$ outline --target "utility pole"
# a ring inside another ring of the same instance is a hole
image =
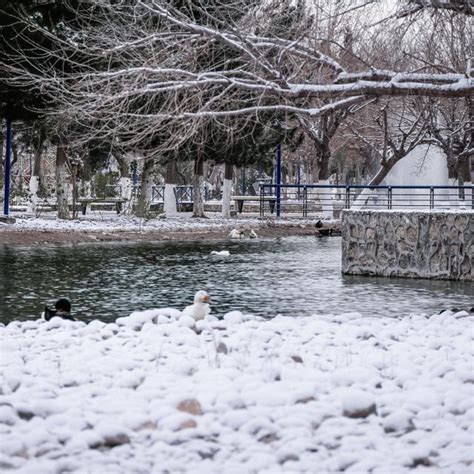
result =
[[[12,131],[11,120],[7,118],[6,152],[5,165],[5,175],[4,198],[4,216],[7,217],[9,216],[10,186],[11,162],[12,136]]]

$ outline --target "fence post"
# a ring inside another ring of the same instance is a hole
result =
[[[388,194],[388,209],[391,210],[392,208],[392,189],[390,186],[387,188]]]
[[[303,188],[303,217],[307,217],[308,215],[308,197],[307,192],[307,188],[306,184]]]
[[[9,215],[10,187],[11,160],[12,140],[12,129],[11,120],[7,118],[6,143],[5,168],[4,198],[4,215],[7,216]]]
[[[345,205],[346,209],[350,209],[350,186],[346,186],[345,191]]]
[[[434,209],[434,188],[432,187],[430,187],[430,209]]]
[[[276,168],[276,205],[276,217],[279,218],[281,214],[281,145],[279,144],[277,145]]]
[[[264,216],[264,185],[261,183],[259,183],[260,199],[260,218],[263,218]]]

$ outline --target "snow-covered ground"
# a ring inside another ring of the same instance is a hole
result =
[[[93,212],[74,220],[62,220],[53,215],[38,217],[18,215],[13,215],[17,221],[12,224],[0,224],[0,231],[39,231],[52,232],[56,231],[65,232],[183,232],[215,230],[225,230],[240,227],[256,228],[267,222],[267,220],[260,220],[255,216],[249,216],[225,219],[216,213],[209,213],[209,217],[205,219],[192,218],[192,213],[180,213],[179,217],[146,219],[125,215],[118,215],[114,212]],[[285,220],[271,220],[273,226],[281,226],[314,224],[315,219],[299,219],[293,221]]]
[[[114,212],[94,212],[74,220],[62,220],[53,215],[35,218],[31,216],[14,216],[17,222],[8,225],[0,226],[0,230],[22,230],[26,231],[33,230],[37,231],[92,232],[104,232],[108,231],[121,232],[135,232],[158,231],[170,232],[177,231],[186,231],[214,229],[224,229],[231,228],[237,224],[242,225],[248,225],[255,224],[255,219],[224,219],[217,217],[209,219],[192,219],[190,212],[179,217],[162,219],[158,218],[147,220],[132,216],[118,215]]]
[[[265,321],[235,312],[227,314],[222,322],[211,317],[198,323],[170,308],[133,314],[110,325],[96,320],[88,324],[63,320],[15,322],[0,327],[1,350],[0,365],[0,469],[5,472],[32,474],[73,472],[97,474],[128,473],[301,473],[350,472],[397,473],[401,472],[472,473],[474,464],[474,428],[473,317],[464,312],[404,318],[369,318],[356,313],[295,318],[277,317]]]

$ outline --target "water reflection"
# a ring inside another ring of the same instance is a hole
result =
[[[163,306],[183,307],[190,302],[197,289],[207,289],[213,298],[213,312],[223,313],[234,308],[267,317],[279,314],[296,316],[317,313],[339,313],[347,311],[359,311],[365,314],[391,316],[416,312],[434,313],[443,308],[472,306],[472,283],[356,277],[342,277],[340,273],[340,238],[289,237],[285,238],[235,242],[229,241],[202,243],[187,242],[131,245],[105,244],[93,246],[87,245],[66,247],[26,248],[0,247],[0,321],[5,322],[10,320],[37,317],[45,303],[53,303],[57,297],[66,296],[73,300],[73,313],[80,313],[85,320],[96,318],[111,321],[132,311]],[[210,256],[211,250],[230,250],[230,257]],[[157,256],[157,264],[146,261],[146,255]]]

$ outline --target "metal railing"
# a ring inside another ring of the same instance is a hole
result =
[[[178,204],[185,203],[193,203],[193,186],[175,186],[175,195]],[[151,189],[151,202],[156,203],[164,203],[164,191],[165,187],[162,185],[153,185]],[[120,197],[122,193],[122,188],[120,184],[105,185],[105,192],[103,197]],[[132,186],[132,196],[137,197],[140,192],[140,185],[136,184]]]
[[[318,185],[314,184],[298,185],[288,185],[260,184],[260,216],[264,217],[266,212],[275,213],[277,217],[283,213],[301,215],[305,217],[324,214],[338,217],[342,209],[389,209],[411,210],[434,209],[474,209],[474,186],[432,186],[428,185],[412,186],[395,185],[391,186],[345,185]]]

